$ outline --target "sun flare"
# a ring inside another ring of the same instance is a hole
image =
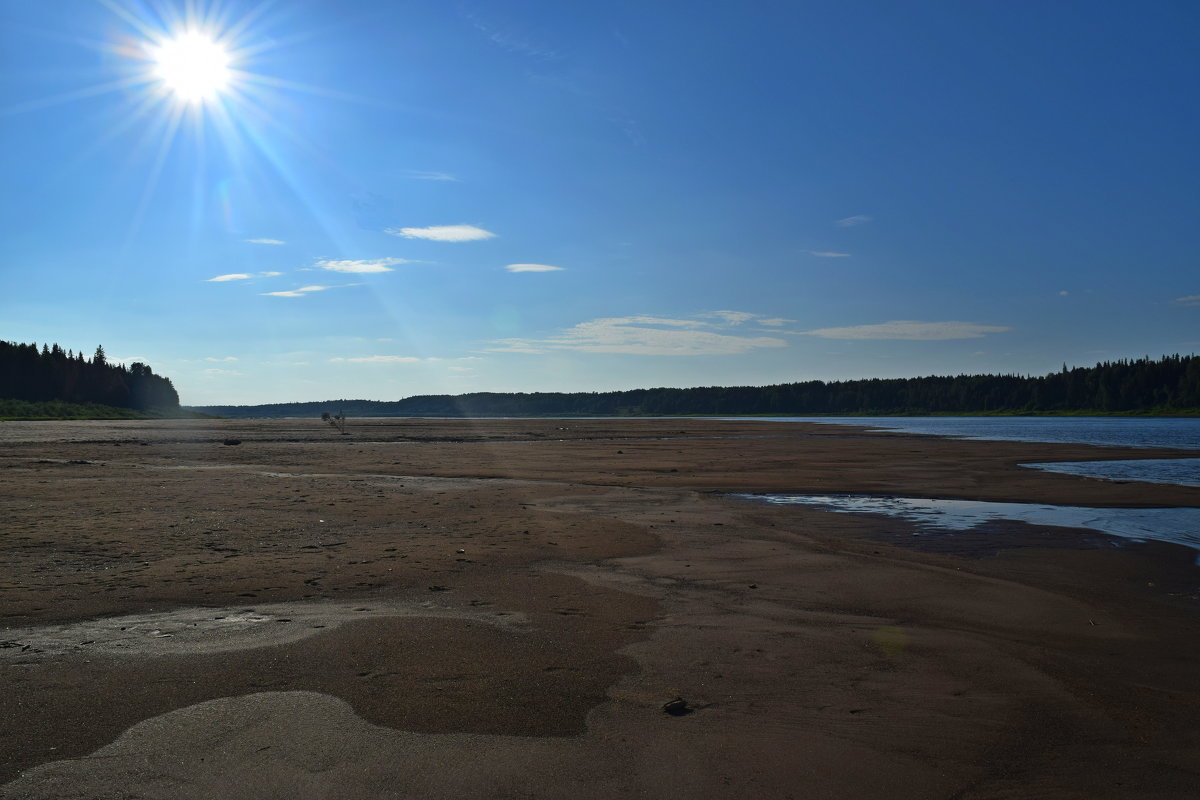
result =
[[[188,32],[164,41],[150,50],[154,63],[154,74],[173,95],[183,102],[191,104],[214,100],[230,82],[230,55],[224,47],[210,36],[197,32]]]

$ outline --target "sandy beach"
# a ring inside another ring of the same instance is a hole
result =
[[[851,493],[1125,507],[1200,506],[1200,488],[1104,481],[1019,468],[1021,462],[1195,456],[1194,452],[951,440],[814,424],[690,419],[572,420],[351,420],[346,437],[315,420],[0,423],[0,796],[8,798],[965,798],[1186,798],[1200,785],[1200,571],[1189,548],[1016,523],[993,524],[971,534],[917,537],[906,521],[746,502],[730,494],[771,492]]]

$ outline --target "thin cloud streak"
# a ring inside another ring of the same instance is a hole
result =
[[[353,357],[336,357],[328,360],[332,362],[355,363],[414,363],[437,360],[410,356],[388,355],[377,355],[373,356]]]
[[[392,272],[392,266],[412,262],[402,258],[383,258],[368,260],[316,260],[315,265],[325,270],[342,273],[362,274]]]
[[[449,173],[434,171],[410,170],[406,173],[410,179],[419,180],[450,182],[462,182],[459,178]]]
[[[306,286],[291,290],[261,293],[264,296],[291,297],[302,297],[308,294],[333,289],[354,287],[364,285],[360,283],[349,283],[334,286],[312,285]]]
[[[1191,295],[1177,298],[1173,302],[1189,306],[1200,306],[1200,295]]]
[[[517,264],[510,264],[505,266],[506,270],[512,273],[537,273],[542,272],[565,271],[564,267],[550,265],[526,263],[519,263]]]
[[[718,310],[702,316],[718,318],[727,325],[732,326],[740,325],[751,320],[755,319],[758,315],[749,312],[745,312],[725,310]]]
[[[806,331],[799,331],[795,333],[829,339],[856,340],[889,340],[934,341],[979,338],[992,333],[1002,333],[1011,330],[1006,326],[991,326],[959,321],[933,322],[899,320],[882,323],[854,326],[825,328]]]
[[[555,49],[542,42],[528,30],[519,26],[498,27],[480,18],[477,13],[470,11],[459,12],[474,27],[496,45],[506,50],[528,56],[538,60],[555,60],[560,56]]]
[[[617,318],[606,318],[595,321],[621,325],[648,325],[684,328],[702,328],[709,324],[696,320],[683,320],[640,315]]]
[[[836,252],[830,251],[810,251],[812,250],[804,252],[815,257],[826,258],[846,258],[851,257],[849,253]]]
[[[264,296],[291,297],[301,297],[306,294],[328,290],[332,287],[316,285],[311,285],[291,290],[261,293]]]
[[[432,226],[423,228],[411,227],[394,227],[385,229],[385,233],[403,238],[447,242],[459,242],[485,240],[497,236],[492,232],[473,225],[460,224],[456,225]]]
[[[216,276],[205,281],[208,282],[222,282],[248,280],[257,277],[275,277],[284,274],[278,271],[265,271],[256,274],[244,273],[235,273]]]
[[[285,245],[286,241],[269,238],[254,238],[245,240],[246,242],[250,243],[266,245]]]
[[[692,356],[737,355],[761,348],[786,347],[788,342],[779,338],[756,336],[736,336],[703,329],[716,327],[713,323],[642,316],[602,318],[580,323],[554,336],[543,339],[504,339],[495,341],[486,351],[536,354],[563,350],[594,353],[657,356]],[[712,312],[704,316],[739,315],[745,312]]]
[[[855,215],[848,217],[834,221],[834,225],[840,227],[853,227],[868,223],[873,221],[873,217],[865,215]]]

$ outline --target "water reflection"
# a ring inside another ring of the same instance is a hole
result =
[[[1020,466],[1034,469],[1109,480],[1134,481],[1193,486],[1200,486],[1200,459],[1147,459],[1143,460],[1123,460],[1072,462],[1028,463]]]
[[[774,417],[768,420],[857,425],[879,430],[984,440],[1087,444],[1106,446],[1171,448],[1200,450],[1200,418],[979,417]],[[1075,467],[1085,462],[1023,465],[1041,469],[1116,480],[1129,480],[1200,486],[1200,459],[1152,459],[1147,461],[1125,460],[1104,461],[1100,466]]]
[[[900,432],[990,440],[1090,444],[1105,446],[1148,447],[1183,449],[1200,449],[1200,418],[1064,417],[772,417],[763,419],[775,421],[790,421],[853,425]]]
[[[970,530],[984,523],[999,520],[1018,521],[1036,525],[1086,529],[1137,541],[1150,539],[1185,545],[1200,552],[1200,508],[1104,508],[1017,503],[856,495],[801,495],[779,494],[760,495],[744,494],[739,498],[781,505],[798,504],[841,513],[861,513],[891,516],[914,523],[924,530],[947,532]]]

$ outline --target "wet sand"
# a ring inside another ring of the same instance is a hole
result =
[[[0,423],[0,796],[19,798],[740,797],[821,798],[1191,797],[1200,780],[1200,573],[1191,550],[1162,543],[1132,544],[1080,531],[1000,523],[970,534],[916,537],[906,522],[736,501],[729,492],[838,492],[1083,505],[1200,507],[1200,488],[1110,482],[1017,468],[1018,462],[1171,456],[1169,451],[1023,443],[958,441],[822,425],[688,420],[353,420],[345,437],[316,420]],[[690,713],[672,716],[662,706],[678,696]]]

